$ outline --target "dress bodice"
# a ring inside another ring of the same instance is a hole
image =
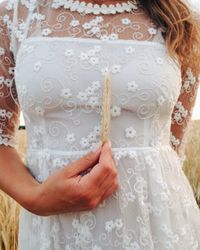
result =
[[[111,68],[112,77],[111,88],[111,119],[110,136],[113,146],[117,147],[126,146],[148,146],[160,143],[168,144],[170,140],[170,117],[180,90],[180,73],[179,68],[168,56],[164,45],[154,42],[142,41],[100,41],[95,39],[69,38],[42,38],[30,38],[23,43],[18,51],[16,63],[16,76],[17,90],[30,140],[29,146],[64,150],[84,150],[90,148],[91,144],[100,141],[102,95],[103,89],[102,84],[106,71]]]
[[[175,149],[180,145],[182,137],[191,114],[192,104],[188,105],[189,100],[194,99],[199,76],[194,76],[190,67],[184,77],[181,73],[181,66],[176,59],[170,57],[163,35],[164,30],[153,22],[141,7],[120,13],[112,14],[86,14],[69,10],[63,1],[54,0],[24,1],[3,1],[0,8],[1,34],[1,57],[2,61],[0,82],[2,87],[1,142],[5,145],[15,146],[14,134],[20,109],[23,113],[28,134],[29,148],[49,148],[62,150],[89,149],[94,142],[100,141],[102,96],[102,82],[107,71],[111,68],[112,76],[111,120],[110,139],[115,147],[144,146],[166,144],[171,142]],[[178,134],[171,133],[170,129],[174,124],[179,130]],[[186,100],[187,105],[183,105]]]

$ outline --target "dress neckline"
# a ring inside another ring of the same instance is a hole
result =
[[[70,11],[76,11],[80,13],[91,14],[96,14],[94,15],[103,14],[113,14],[126,12],[130,12],[133,10],[137,10],[138,8],[138,4],[136,0],[129,0],[126,2],[119,3],[106,5],[107,4],[100,4],[102,5],[90,3],[92,2],[87,3],[83,1],[75,0],[53,0],[52,3],[52,8],[57,8],[55,9],[62,7],[65,9],[70,9]]]

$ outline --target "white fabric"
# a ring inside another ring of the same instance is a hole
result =
[[[102,81],[108,67],[112,68],[111,130],[110,137],[120,183],[119,190],[95,209],[90,211],[43,217],[35,215],[22,208],[20,215],[19,242],[19,250],[101,250],[163,250],[167,249],[180,250],[200,250],[200,212],[190,185],[182,169],[182,163],[176,151],[172,148],[170,130],[172,113],[182,90],[181,68],[177,61],[173,60],[169,55],[160,29],[154,26],[142,10],[126,13],[96,17],[88,14],[84,16],[61,9],[53,9],[50,1],[20,1],[16,9],[19,23],[11,23],[12,27],[18,27],[18,31],[12,28],[12,36],[11,49],[15,59],[15,80],[18,97],[19,105],[24,115],[28,138],[28,145],[26,164],[31,173],[39,182],[43,182],[53,172],[78,158],[90,150],[92,146],[100,140],[101,122]],[[14,6],[12,0],[1,5],[11,14]],[[3,136],[7,139],[1,144],[13,146],[6,131]],[[180,104],[176,106],[180,114],[184,115],[184,108]],[[11,112],[11,104],[7,108],[6,96],[1,103]],[[90,34],[86,32],[96,26]],[[39,14],[44,14],[44,20]],[[97,32],[99,26],[102,32]],[[177,116],[173,119],[178,122]]]

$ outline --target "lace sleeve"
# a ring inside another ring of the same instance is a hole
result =
[[[14,57],[11,49],[10,42],[10,33],[8,30],[8,26],[10,18],[9,16],[8,5],[4,2],[0,4],[0,145],[4,145],[9,146],[16,148],[17,146],[15,137],[15,133],[18,127],[19,123],[19,116],[20,116],[18,99],[17,94],[14,75],[15,63]]]
[[[179,97],[174,108],[172,115],[171,131],[171,135],[170,142],[175,151],[176,151],[182,162],[182,164],[185,159],[185,147],[187,139],[187,135],[189,131],[189,124],[191,120],[192,113],[196,98],[200,80],[200,75],[194,75],[192,70],[189,66],[186,71],[186,72],[182,78],[182,85]]]

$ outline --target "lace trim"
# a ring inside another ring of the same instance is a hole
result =
[[[132,2],[122,3],[123,4],[118,3],[115,5],[112,4],[108,5],[104,4],[100,5],[96,4],[88,3],[87,4],[83,1],[79,2],[81,1],[76,0],[76,1],[71,0],[65,1],[67,0],[54,0],[52,4],[52,8],[58,8],[63,7],[66,9],[70,9],[70,11],[76,11],[80,13],[84,13],[83,12],[87,14],[91,13],[96,15],[101,14],[112,14],[121,13],[127,11],[127,12],[131,12],[132,9],[138,9],[138,7],[136,3],[136,1]]]

